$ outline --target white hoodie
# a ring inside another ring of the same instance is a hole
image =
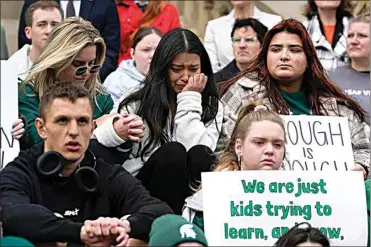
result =
[[[27,77],[29,71],[32,65],[33,64],[29,58],[29,55],[32,48],[32,46],[28,44],[25,44],[22,48],[13,54],[8,60],[9,61],[17,65],[17,74],[20,79],[23,80]]]
[[[165,130],[171,138],[171,140],[181,143],[185,147],[187,151],[194,146],[199,144],[207,146],[213,151],[215,151],[223,119],[223,106],[221,102],[218,102],[218,112],[215,119],[212,122],[205,125],[201,120],[202,108],[202,102],[201,93],[190,91],[182,92],[177,95],[177,109],[174,118],[174,127],[172,133],[170,129],[171,116],[168,117],[168,129]],[[118,147],[117,150],[124,152],[129,152],[119,147],[119,146],[126,142],[118,136],[113,127],[113,122],[114,116],[112,116],[101,125],[94,130],[94,136],[98,141],[98,142],[107,147]],[[138,153],[139,143],[134,143],[129,158],[122,166],[134,176],[136,176],[146,161],[159,146],[152,148],[151,153],[144,157],[144,162],[141,159]],[[125,107],[121,110],[120,114],[127,113],[135,113],[138,107],[139,101],[128,106],[127,112]],[[141,143],[143,146],[148,142],[149,136],[149,132],[148,128],[145,128],[145,133]],[[118,104],[116,103],[112,111],[116,113],[118,112]],[[136,88],[131,89],[128,93],[137,90],[143,85],[141,85]],[[118,102],[120,102],[127,96],[125,93]]]
[[[146,77],[139,73],[134,64],[134,60],[123,60],[120,64],[118,68],[108,76],[104,82],[104,86],[106,87],[112,98],[115,103],[127,90],[131,88],[139,85]]]

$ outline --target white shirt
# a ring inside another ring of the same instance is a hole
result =
[[[81,2],[80,0],[76,1],[77,0],[73,1],[73,3],[75,11],[76,16],[79,16],[80,10]],[[67,8],[68,0],[61,0],[60,3],[60,5],[63,11],[64,15],[65,17],[67,13]]]
[[[230,63],[234,58],[232,46],[231,36],[230,35],[232,31],[235,22],[234,9],[228,15],[209,21],[206,27],[206,29],[204,41],[204,45],[209,55],[213,70],[214,73],[220,70]],[[270,29],[275,25],[283,19],[280,16],[266,13],[261,11],[254,5],[253,18],[259,21]]]
[[[33,64],[29,57],[32,47],[32,45],[26,44],[22,47],[22,48],[15,52],[8,60],[9,61],[15,64],[15,65],[17,69],[17,75],[20,79],[24,80],[27,76],[32,65]]]

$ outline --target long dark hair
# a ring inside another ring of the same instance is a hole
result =
[[[303,223],[298,224],[292,228],[285,234],[279,238],[277,242],[274,245],[274,247],[292,247],[308,241],[312,243],[316,243],[320,244],[324,247],[330,247],[330,243],[326,236],[317,228],[312,227],[310,224],[306,222],[301,222]],[[303,225],[307,225],[304,228]]]
[[[208,81],[202,94],[202,110],[201,121],[206,124],[214,121],[218,111],[218,94],[209,57],[200,39],[192,32],[186,29],[176,28],[166,34],[160,41],[151,61],[149,72],[143,83],[145,85],[140,89],[132,93],[119,104],[118,113],[124,107],[128,110],[128,105],[138,102],[139,105],[135,113],[144,119],[149,129],[149,137],[148,142],[143,148],[141,152],[141,157],[152,149],[151,147],[168,142],[170,138],[167,132],[167,122],[170,111],[169,100],[169,90],[173,90],[170,86],[168,75],[174,57],[183,52],[199,54],[201,62],[201,72],[208,76]]]
[[[316,51],[309,35],[304,26],[298,21],[294,19],[288,19],[282,21],[273,27],[265,36],[261,51],[255,60],[250,63],[247,69],[241,72],[234,77],[220,85],[219,91],[223,93],[239,79],[245,76],[253,80],[259,81],[266,90],[264,97],[268,98],[274,109],[282,114],[289,115],[289,108],[279,91],[278,82],[270,76],[267,66],[267,55],[272,38],[277,34],[285,31],[299,36],[303,44],[303,48],[306,56],[308,67],[304,73],[303,82],[302,86],[308,97],[310,105],[310,109],[314,115],[322,115],[321,108],[326,111],[319,99],[320,96],[335,98],[340,103],[344,104],[353,111],[363,122],[365,117],[365,112],[356,101],[342,91],[335,83],[331,82],[325,73],[322,65],[317,56]]]

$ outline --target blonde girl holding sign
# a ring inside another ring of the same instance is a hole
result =
[[[221,155],[215,171],[264,170],[278,170],[285,156],[285,130],[283,122],[280,116],[276,113],[267,109],[267,107],[258,103],[250,102],[240,110],[238,118],[229,143],[225,150]],[[200,190],[192,196],[187,198],[183,213],[183,217],[190,222],[195,224],[204,229],[202,201],[202,190]]]

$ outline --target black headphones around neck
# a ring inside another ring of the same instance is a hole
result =
[[[73,175],[78,186],[81,191],[91,193],[97,191],[99,176],[95,169],[96,165],[96,159],[94,155],[91,151],[87,150],[83,159]],[[37,170],[42,176],[49,177],[55,177],[59,176],[63,169],[66,162],[65,158],[59,153],[55,151],[49,151],[42,154],[38,159],[36,165]]]

